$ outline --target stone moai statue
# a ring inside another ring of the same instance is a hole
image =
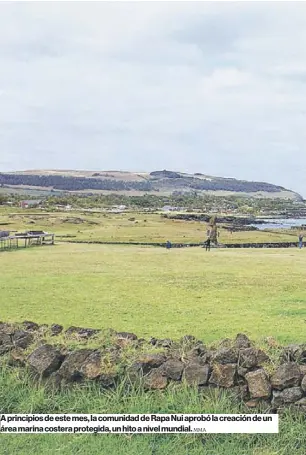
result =
[[[216,217],[214,216],[212,216],[209,222],[210,228],[210,236],[211,242],[215,243],[216,245],[218,242],[218,230],[217,226]]]

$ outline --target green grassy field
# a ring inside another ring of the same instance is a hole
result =
[[[132,331],[140,336],[179,337],[190,333],[208,342],[222,338],[235,336],[237,332],[244,331],[255,340],[271,335],[281,342],[305,341],[306,308],[306,282],[305,267],[306,251],[297,249],[257,250],[252,249],[238,250],[214,249],[208,252],[201,248],[174,249],[169,251],[162,248],[71,244],[59,244],[52,247],[47,246],[0,253],[1,269],[0,281],[1,295],[1,320],[15,321],[29,319],[41,323],[60,323],[64,325],[79,325],[102,328],[112,327],[116,330]]]
[[[305,268],[306,250],[290,249],[246,249],[238,250],[190,248],[166,250],[162,248],[58,243],[54,246],[35,247],[0,253],[1,272],[0,277],[0,320],[18,322],[26,319],[41,323],[59,323],[67,327],[73,325],[131,331],[146,338],[151,336],[177,339],[186,334],[191,334],[208,343],[244,332],[260,344],[267,337],[273,337],[278,343],[305,342],[306,306],[306,281]],[[167,455],[174,453],[178,455],[284,455],[290,453],[305,455],[306,433],[304,419],[288,412],[280,418],[280,435],[150,435],[146,436],[116,435],[52,435],[0,435],[0,455],[53,454]],[[20,375],[16,370],[0,368],[0,413],[147,413],[170,412],[197,413],[233,413],[250,412],[226,394],[203,396],[192,390],[170,388],[163,392],[145,393],[140,391],[126,393],[123,387],[111,393],[103,391],[94,386],[85,385],[70,391],[53,394],[40,386],[35,387],[25,374]],[[0,226],[1,229],[43,229],[57,233],[76,235],[77,239],[152,241],[199,241],[205,238],[206,224],[163,220],[157,215],[120,215],[46,214],[45,216],[20,213],[12,217],[2,211],[0,222],[13,224]],[[282,233],[245,232],[232,234],[233,241],[263,241],[292,240],[290,235]],[[71,216],[79,216],[86,221],[79,226],[62,220]],[[221,242],[232,236],[222,229]],[[133,216],[139,223],[127,220]]]
[[[137,213],[124,213],[120,214],[108,213],[85,213],[81,211],[65,212],[52,212],[48,213],[38,210],[26,210],[7,208],[1,208],[0,213],[0,230],[44,230],[55,233],[58,237],[68,235],[77,240],[139,242],[165,242],[169,239],[173,242],[187,243],[196,242],[202,242],[206,240],[208,227],[207,223],[196,221],[187,221],[164,219],[159,214]],[[252,231],[236,232],[232,234],[221,226],[219,242],[226,243],[297,241],[297,234],[289,231]]]

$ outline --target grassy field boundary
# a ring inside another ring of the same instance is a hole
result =
[[[211,245],[212,248],[292,248],[298,246],[297,242],[264,242],[260,243],[229,243],[225,244]],[[110,241],[88,240],[62,240],[57,238],[57,242],[65,243],[84,244],[90,244],[113,245],[126,245],[143,246],[166,247],[166,243],[146,242],[120,242]],[[200,243],[173,243],[171,248],[198,247],[203,247],[204,242]],[[306,241],[303,244],[304,248],[306,245]]]

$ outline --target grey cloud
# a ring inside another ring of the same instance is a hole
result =
[[[306,140],[305,117],[306,32],[305,28],[306,10],[303,4],[270,2],[221,3],[193,2],[167,2],[134,3],[84,2],[42,3],[0,3],[0,170],[23,168],[74,168],[145,170],[166,168],[268,181],[295,189],[306,194],[306,188],[301,170],[306,167],[305,146]]]

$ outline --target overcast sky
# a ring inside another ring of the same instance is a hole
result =
[[[42,168],[149,171],[167,169],[272,182],[306,194],[306,3],[296,2],[225,2],[164,2],[122,3],[116,2],[6,3],[0,4],[0,171]]]

